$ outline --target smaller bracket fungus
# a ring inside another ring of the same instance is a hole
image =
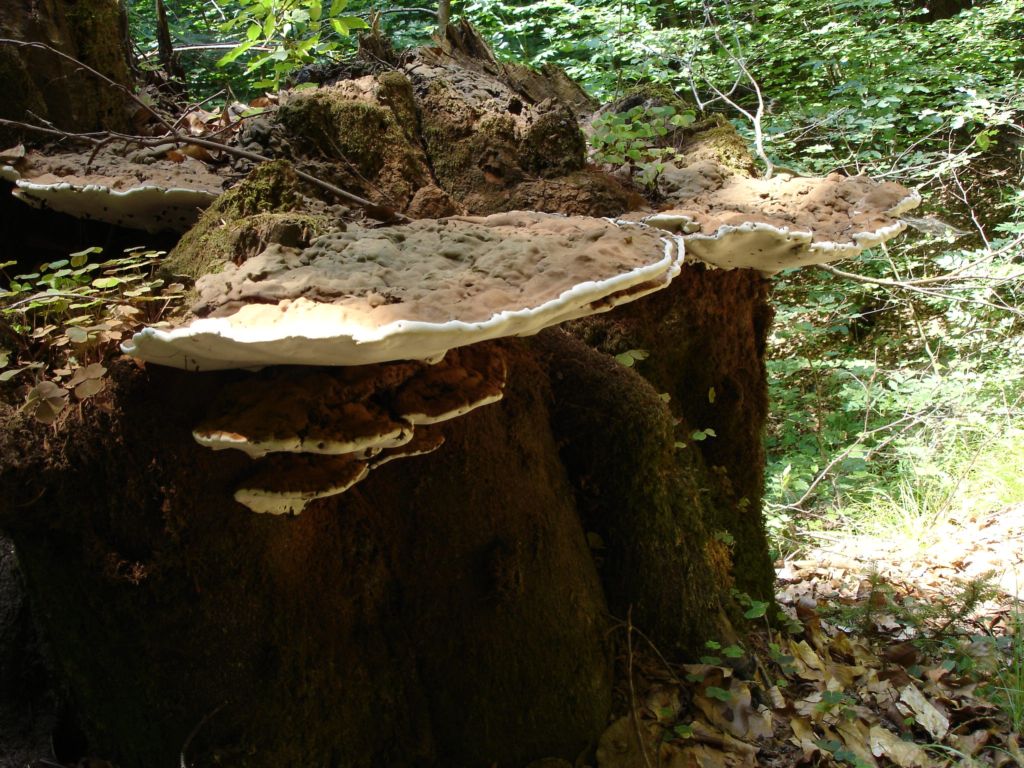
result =
[[[425,455],[431,453],[441,447],[445,441],[445,437],[437,426],[417,426],[413,439],[401,446],[384,450],[370,461],[370,469],[374,470],[396,459]]]
[[[159,158],[157,154],[147,153],[145,159],[137,153],[134,159],[120,157],[105,147],[90,162],[87,156],[69,153],[47,156],[32,150],[20,158],[4,162],[0,176],[15,183],[13,195],[29,205],[75,216],[153,232],[186,230],[198,219],[199,213],[219,196],[226,180],[211,171],[199,160],[183,155],[178,162]]]
[[[235,500],[257,513],[276,514],[298,514],[312,501],[343,493],[368,475],[370,468],[367,462],[348,457],[305,455],[278,455],[261,461],[261,468],[244,482],[234,495]]]
[[[432,452],[442,444],[445,436],[435,427],[427,426],[463,416],[470,411],[501,399],[507,375],[505,356],[499,345],[483,343],[450,352],[439,363],[395,363],[347,368],[300,368],[278,369],[226,387],[213,408],[217,413],[192,432],[198,444],[217,450],[235,448],[258,460],[258,471],[239,488],[234,498],[254,511],[278,514],[299,513],[310,501],[343,493],[385,462]]]
[[[489,345],[474,345],[450,351],[440,363],[425,367],[414,377],[400,387],[395,395],[394,407],[403,419],[416,426],[436,424],[465,414],[479,407],[499,401],[502,397],[507,375],[504,357],[493,353]]]
[[[785,269],[829,262],[853,256],[901,233],[906,226],[897,216],[921,203],[919,195],[893,182],[877,182],[862,176],[847,177],[835,173],[823,178],[804,178],[782,173],[768,180],[729,173],[711,161],[700,161],[686,167],[670,169],[668,187],[674,208],[640,219],[648,224],[681,235],[685,242],[687,258],[722,268],[752,268],[768,276]]]
[[[438,428],[423,427],[417,430],[413,439],[403,445],[383,450],[371,460],[359,459],[348,456],[329,456],[309,454],[296,455],[278,454],[261,461],[258,470],[243,482],[234,495],[235,500],[256,513],[280,515],[296,515],[302,512],[311,502],[343,493],[364,479],[373,471],[393,460],[429,454],[441,447],[445,439]]]
[[[316,392],[315,388],[301,392],[274,392],[275,400],[269,403],[255,403],[249,398],[248,408],[238,409],[205,422],[194,430],[193,436],[200,445],[216,450],[236,448],[255,458],[277,452],[337,455],[352,454],[370,455],[382,449],[402,445],[413,437],[409,423],[395,420],[371,402],[347,402],[335,400],[315,400],[308,396]],[[330,384],[328,375],[308,378],[302,383],[312,386],[321,382]]]
[[[360,365],[398,360],[432,360],[457,347],[506,336],[529,335],[566,320],[600,312],[664,286],[678,271],[683,252],[677,240],[643,224],[525,212],[514,212],[483,217],[454,217],[374,230],[356,227],[324,234],[303,250],[274,245],[239,266],[229,265],[219,274],[203,276],[197,283],[200,301],[193,311],[202,317],[174,330],[146,328],[123,346],[125,352],[144,360],[194,370],[255,367],[279,364],[326,365]]]

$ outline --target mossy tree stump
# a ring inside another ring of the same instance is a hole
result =
[[[294,519],[255,515],[232,499],[250,460],[237,451],[209,452],[190,435],[222,388],[251,374],[240,372],[195,374],[120,361],[112,366],[110,386],[51,430],[27,423],[8,407],[0,417],[0,525],[15,541],[29,590],[92,753],[112,757],[124,768],[178,766],[183,745],[195,766],[522,766],[545,756],[572,759],[595,743],[611,714],[614,647],[626,614],[667,652],[698,654],[707,639],[723,636],[732,585],[761,597],[770,593],[771,574],[760,515],[760,430],[765,414],[764,341],[770,316],[764,281],[751,272],[710,272],[689,266],[669,289],[601,317],[506,343],[511,371],[504,399],[442,426],[447,442],[437,453],[387,465],[341,496],[319,500]],[[300,98],[283,110],[279,124],[296,162],[335,163],[336,180],[362,181],[367,197],[414,212],[427,196],[433,209],[483,213],[518,207],[594,215],[622,213],[636,195],[586,164],[572,104],[525,111],[543,84],[517,70],[501,114],[476,102],[479,82],[495,75],[486,61],[468,74],[429,58],[424,67]],[[193,277],[283,238],[305,239],[336,223],[326,212],[303,213],[288,164],[266,166],[218,203],[172,253],[166,270]],[[387,142],[355,151],[306,115],[348,121],[354,110],[374,115]],[[628,369],[609,355],[638,347],[650,353],[644,364]],[[719,437],[697,444],[689,435],[710,426]],[[432,86],[426,74],[432,67],[447,74]],[[361,107],[338,103],[347,92]]]

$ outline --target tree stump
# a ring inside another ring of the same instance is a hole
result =
[[[231,497],[249,460],[238,451],[208,452],[190,434],[223,387],[253,374],[238,371],[195,374],[122,360],[112,364],[107,389],[51,429],[27,423],[8,401],[0,415],[0,526],[15,542],[30,594],[92,753],[114,758],[123,768],[177,766],[183,750],[190,765],[521,766],[546,756],[572,760],[595,743],[611,713],[615,635],[627,615],[667,652],[697,653],[706,639],[722,636],[730,587],[768,596],[771,576],[760,513],[761,429],[765,413],[764,342],[770,317],[763,280],[750,271],[723,273],[688,266],[673,287],[607,315],[502,344],[510,362],[504,399],[442,426],[447,442],[434,454],[389,464],[343,495],[317,500],[295,518],[252,514]],[[638,194],[586,164],[575,103],[562,77],[545,100],[543,78],[453,49],[427,52],[403,70],[296,97],[259,136],[267,148],[360,187],[354,191],[408,212],[490,212],[519,207],[590,215],[628,211]],[[183,239],[167,268],[197,276],[218,259],[237,257],[285,220],[298,196],[273,194],[239,210],[240,188]],[[340,134],[354,114],[375,119],[374,135]],[[637,347],[650,353],[644,364],[628,368],[609,356]],[[711,427],[719,437],[697,445],[691,433]],[[313,231],[328,224],[322,211],[301,225]]]

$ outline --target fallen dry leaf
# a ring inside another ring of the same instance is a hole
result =
[[[873,755],[877,757],[884,757],[902,768],[927,768],[936,764],[929,758],[927,753],[917,744],[903,740],[880,725],[875,725],[870,728],[869,737],[870,748]]]
[[[902,688],[900,692],[900,703],[897,703],[897,707],[908,716],[913,716],[918,724],[925,728],[934,739],[941,741],[949,730],[949,719],[930,703],[915,685],[911,684]]]

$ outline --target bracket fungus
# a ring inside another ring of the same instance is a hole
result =
[[[299,513],[312,500],[343,493],[368,475],[370,471],[394,459],[425,454],[437,449],[445,439],[434,425],[461,416],[477,408],[501,400],[507,375],[504,353],[495,343],[484,343],[450,351],[439,363],[391,363],[354,367],[273,369],[267,376],[227,386],[214,407],[216,414],[195,428],[192,435],[199,444],[216,450],[234,448],[259,461],[257,470],[235,493],[236,500],[254,511],[276,514]]]
[[[490,339],[534,333],[562,321],[600,312],[665,286],[679,271],[683,253],[678,241],[642,224],[514,211],[485,217],[455,217],[375,230],[354,227],[322,235],[304,250],[272,245],[255,257],[197,280],[199,318],[176,330],[146,328],[123,346],[126,352],[145,360],[192,370],[289,364],[318,367],[281,369],[226,389],[215,415],[193,430],[197,443],[215,449],[235,448],[258,460],[262,468],[236,492],[236,500],[257,512],[298,513],[311,500],[344,492],[385,461],[434,450],[444,438],[429,427],[500,400],[507,376],[504,354]]]
[[[897,217],[921,203],[918,194],[892,182],[877,182],[866,177],[831,174],[821,179],[779,174],[771,178],[752,178],[729,171],[713,161],[702,160],[682,168],[668,168],[663,183],[673,208],[640,219],[648,224],[683,236],[688,259],[724,268],[752,268],[768,276],[785,269],[830,262],[856,255],[901,233],[906,225]]]
[[[101,148],[94,157],[72,153],[45,155],[35,151],[26,152],[20,157],[0,156],[0,177],[15,184],[12,194],[29,205],[75,216],[153,232],[166,230],[183,231],[195,223],[202,209],[208,206],[221,194],[226,179],[212,172],[200,160],[182,154],[178,160],[162,159],[160,153],[148,150],[128,158],[119,156],[110,148]],[[163,149],[165,153],[171,150],[171,145]]]
[[[231,265],[196,282],[200,300],[193,312],[203,316],[175,329],[145,328],[124,345],[124,351],[143,360],[193,370],[260,367],[270,365],[361,365],[398,360],[434,360],[451,349],[490,339],[531,334],[564,321],[603,311],[665,285],[679,270],[683,252],[677,239],[641,224],[513,211],[486,217],[454,217],[374,230],[356,227],[324,234],[303,250],[274,245],[239,266]]]

